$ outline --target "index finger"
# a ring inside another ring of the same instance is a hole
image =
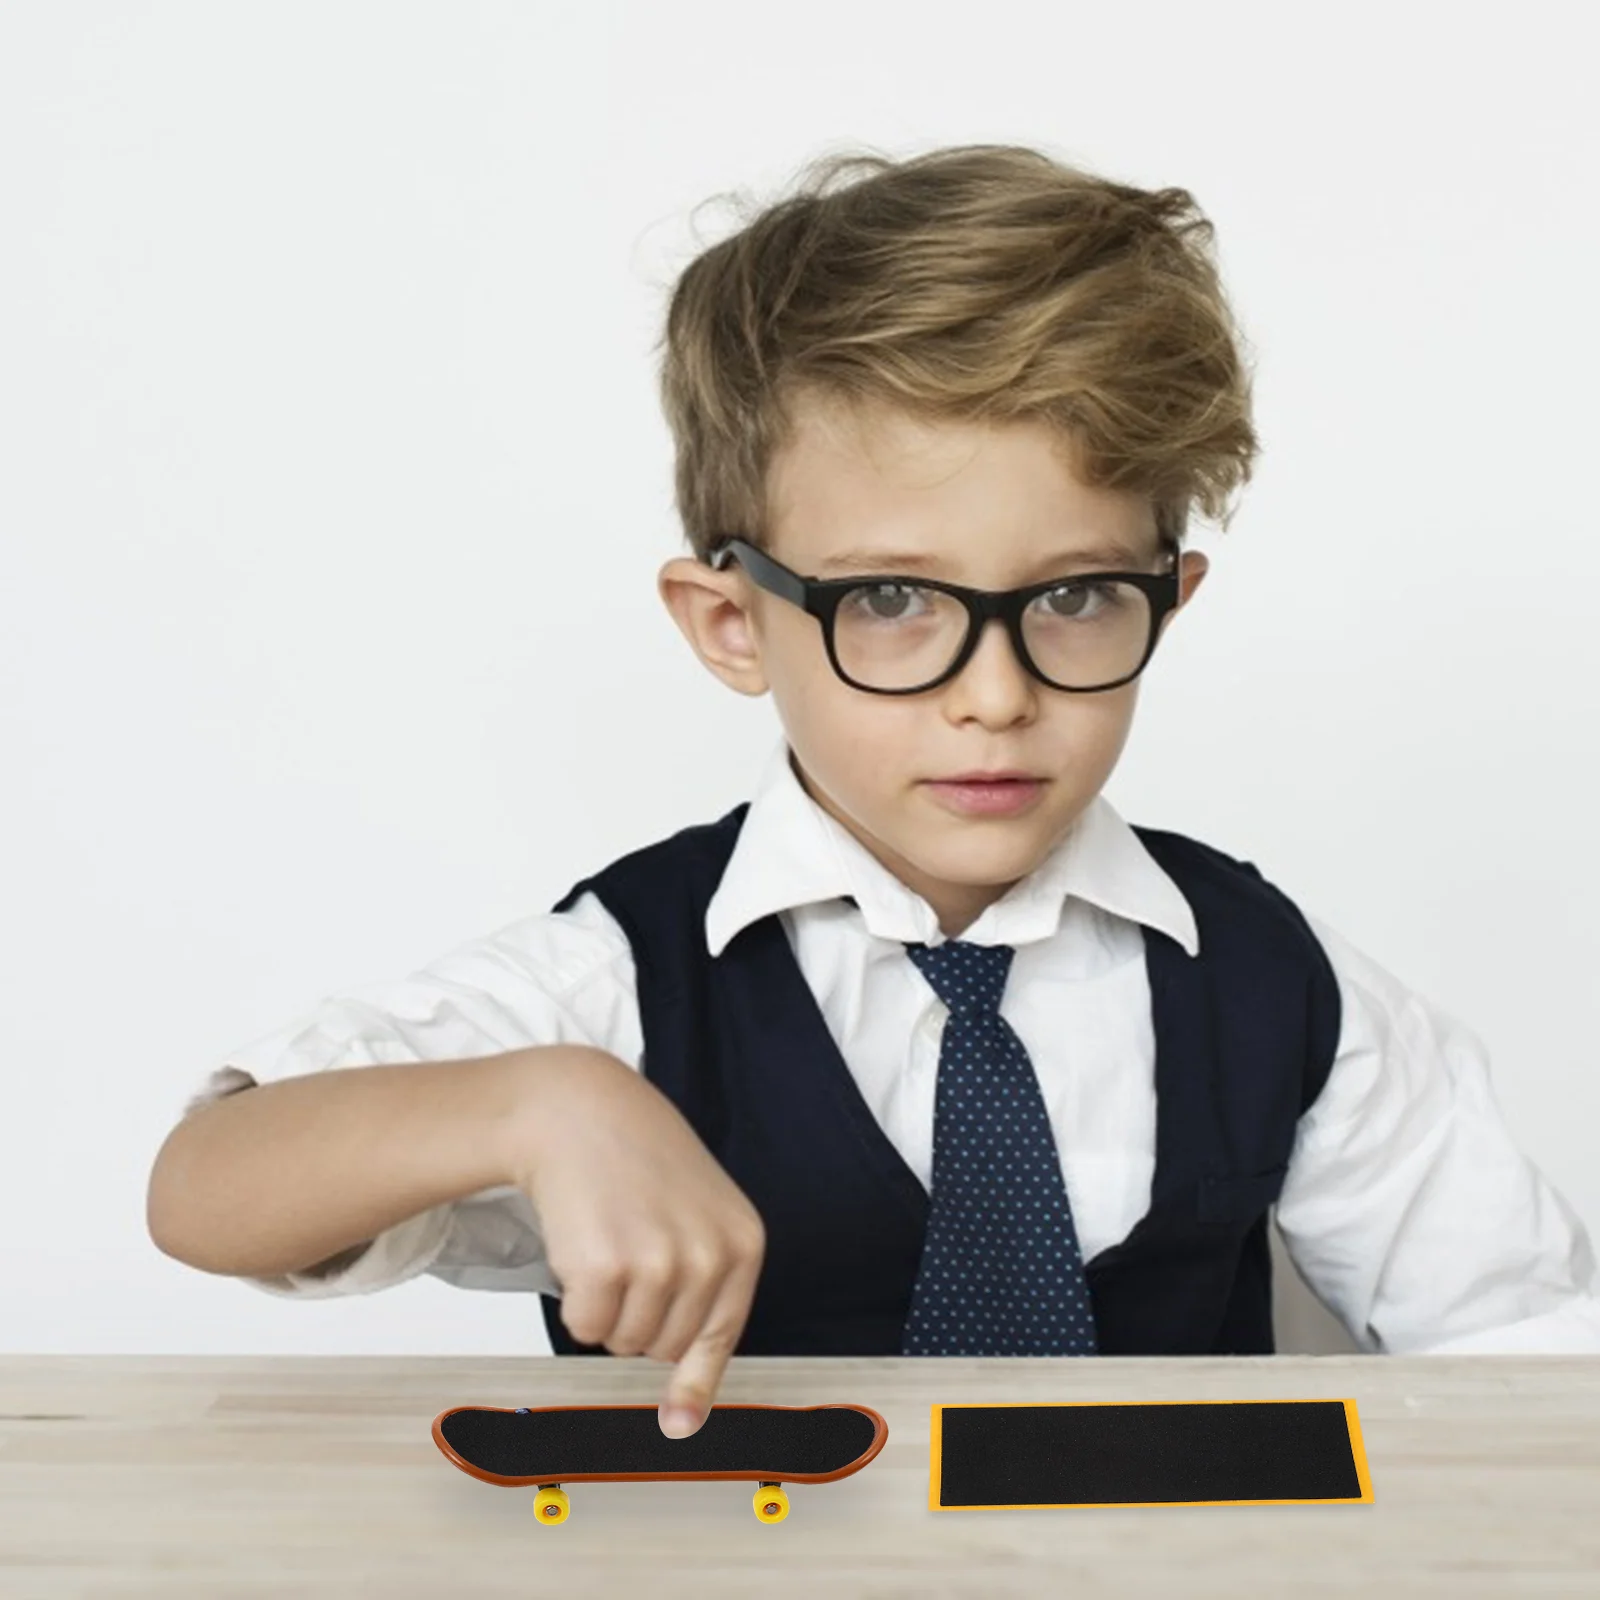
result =
[[[699,1430],[707,1417],[727,1364],[738,1343],[749,1314],[760,1267],[759,1262],[732,1271],[724,1281],[699,1332],[673,1370],[661,1409],[660,1424],[669,1437],[685,1437]]]

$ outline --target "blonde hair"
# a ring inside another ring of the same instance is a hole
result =
[[[1185,534],[1192,504],[1226,528],[1233,515],[1226,498],[1249,478],[1258,449],[1239,334],[1211,258],[1212,227],[1185,188],[1142,189],[1095,176],[1023,146],[975,144],[943,148],[901,161],[870,153],[830,154],[804,168],[795,191],[747,217],[742,228],[695,256],[673,286],[661,342],[660,396],[675,448],[674,487],[677,510],[695,555],[704,560],[718,537],[736,534],[764,547],[769,533],[768,467],[790,433],[797,398],[885,404],[923,419],[992,422],[1039,419],[1060,431],[1084,482],[1148,495],[1164,542],[1174,545]]]

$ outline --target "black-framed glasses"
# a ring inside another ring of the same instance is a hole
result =
[[[1024,668],[1045,685],[1074,693],[1102,692],[1130,682],[1143,671],[1153,653],[1164,617],[1178,605],[1180,552],[1168,542],[1169,572],[1093,572],[1055,578],[1007,591],[980,590],[924,577],[887,574],[824,580],[797,574],[741,537],[728,536],[711,549],[709,563],[719,571],[735,556],[753,582],[819,619],[830,664],[843,682],[870,693],[895,694],[921,693],[956,676],[973,653],[985,624],[994,617],[1003,621]]]

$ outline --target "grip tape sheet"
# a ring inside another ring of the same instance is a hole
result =
[[[934,1510],[1019,1509],[1121,1505],[1312,1504],[1371,1504],[1374,1497],[1354,1398],[1248,1401],[1023,1403],[933,1405],[931,1432],[930,1508]]]

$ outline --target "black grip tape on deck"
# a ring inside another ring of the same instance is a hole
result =
[[[1372,1501],[1354,1401],[1337,1400],[934,1406],[932,1431],[933,1509],[1171,1503]]]
[[[465,1461],[499,1476],[557,1479],[580,1474],[711,1472],[747,1471],[792,1474],[825,1474],[848,1466],[870,1446],[877,1430],[872,1419],[844,1406],[801,1410],[714,1406],[700,1430],[684,1439],[671,1439],[661,1432],[657,1406],[516,1412],[481,1408],[460,1409],[439,1425],[446,1441]]]

